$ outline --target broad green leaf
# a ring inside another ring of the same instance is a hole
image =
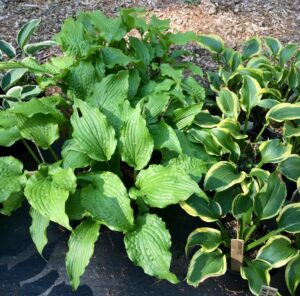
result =
[[[227,119],[223,119],[219,122],[218,127],[219,128],[223,129],[230,133],[232,137],[238,140],[247,138],[247,135],[241,134],[241,127],[238,121],[235,120],[231,118],[225,118]]]
[[[288,78],[288,83],[289,89],[293,89],[297,88],[298,84],[299,74],[295,66],[293,65],[291,65],[290,68],[290,70]]]
[[[195,120],[193,123],[198,126],[205,128],[211,128],[217,126],[219,122],[220,124],[221,119],[220,117],[211,115],[207,110],[202,110],[197,116],[196,114]]]
[[[266,184],[256,196],[255,198],[254,209],[256,215],[262,220],[269,219],[276,216],[279,212],[286,198],[287,192],[285,184],[281,179],[278,173],[274,171],[270,176]]]
[[[219,37],[215,35],[199,35],[196,40],[198,44],[213,53],[220,53],[222,52],[224,48],[224,44],[223,40]]]
[[[221,90],[218,94],[216,101],[218,106],[225,116],[225,117],[237,119],[239,115],[240,110],[239,101],[237,95],[233,92],[229,90],[225,89],[221,89]]]
[[[154,145],[153,140],[149,131],[146,125],[146,121],[141,114],[140,108],[137,106],[133,112],[132,112],[127,121],[124,125],[121,131],[120,144],[120,150],[121,156],[123,161],[127,162],[128,165],[133,167],[137,170],[140,170],[146,166],[150,160],[153,151]]]
[[[145,273],[152,276],[156,276],[158,278],[167,280],[174,284],[179,282],[176,276],[169,271],[171,263],[171,254],[170,250],[171,244],[171,238],[169,232],[166,228],[165,223],[159,217],[154,214],[147,214],[142,216],[138,216],[135,222],[135,227],[133,231],[126,234],[124,240],[127,253],[131,261],[138,266],[142,267]]]
[[[243,50],[242,56],[244,60],[246,60],[254,56],[259,54],[261,50],[261,40],[257,37],[253,37],[246,41],[244,45]]]
[[[186,247],[185,245],[185,249],[186,255],[192,247],[196,246],[200,246],[202,250],[203,251],[207,252],[211,252],[218,248],[219,246],[223,241],[222,235],[220,231],[214,228],[202,227],[203,228],[198,228],[191,232],[187,240]]]
[[[91,161],[90,157],[85,153],[81,151],[78,144],[72,139],[71,140],[67,140],[64,144],[61,154],[62,154],[63,163],[62,164],[63,168],[70,168],[74,169],[78,168],[82,168],[86,167],[90,165]]]
[[[266,115],[266,120],[273,120],[279,122],[281,122],[287,120],[293,120],[300,119],[300,104],[282,103],[280,103],[271,108],[269,111]]]
[[[11,156],[4,157],[0,157],[0,202],[6,201],[12,194],[20,192],[26,182],[26,178],[23,173],[23,164],[17,159]]]
[[[86,211],[81,204],[81,194],[80,190],[77,190],[75,193],[70,195],[66,202],[65,209],[66,213],[70,220],[81,220],[86,216],[88,215]]]
[[[2,128],[0,124],[0,146],[9,147],[11,146],[22,137],[21,136],[19,129],[15,126],[7,127]]]
[[[157,121],[156,116],[157,116],[163,112],[164,112],[168,105],[168,103],[170,99],[170,95],[167,93],[156,93],[151,95],[150,95],[146,104],[144,105],[147,122]]]
[[[285,206],[282,210],[277,218],[277,220],[278,228],[289,233],[299,233],[300,231],[300,222],[299,218],[300,212],[300,203],[296,203]]]
[[[293,154],[291,155],[279,164],[278,168],[281,174],[282,174],[289,179],[295,182],[297,182],[297,181],[300,176],[300,156],[295,154]]]
[[[258,251],[256,259],[260,259],[266,261],[272,265],[272,268],[279,268],[286,265],[293,258],[298,255],[299,251],[292,246],[292,243],[290,239],[282,235],[276,235],[269,239],[265,245]]]
[[[249,76],[245,75],[243,77],[243,85],[240,91],[241,101],[241,106],[244,111],[248,114],[249,114],[253,107],[255,107],[258,103],[259,102],[262,95],[261,92],[261,88],[258,82],[253,78]]]
[[[288,44],[280,50],[279,57],[279,61],[281,66],[283,67],[295,54],[297,50],[298,46],[295,44]]]
[[[232,213],[235,218],[245,224],[249,224],[251,223],[253,208],[254,201],[252,195],[253,197],[253,193],[249,192],[248,194],[238,194],[233,201],[232,206]]]
[[[39,42],[35,43],[27,44],[24,46],[24,52],[29,55],[33,55],[39,51],[43,49],[49,48],[57,45],[56,41],[48,40],[46,41]]]
[[[244,172],[237,172],[237,168],[234,163],[224,161],[220,161],[212,166],[207,173],[205,178],[204,183],[205,190],[214,190],[218,192],[220,192],[225,190],[231,187],[236,184],[240,183],[245,179],[246,175]]]
[[[152,137],[154,141],[154,148],[158,150],[167,149],[179,153],[177,154],[181,154],[182,152],[181,146],[178,138],[172,127],[163,121],[159,121],[158,123],[150,125],[148,125],[149,130]],[[0,129],[0,133],[1,135],[1,131]],[[1,144],[1,139],[0,142]]]
[[[3,77],[1,81],[1,88],[5,91],[6,91],[20,80],[23,76],[28,70],[24,68],[20,68],[16,69],[13,69],[7,72]],[[1,66],[0,69],[1,71]]]
[[[300,272],[299,274],[300,266],[300,256],[297,256],[297,257],[290,261],[287,266],[285,272],[285,278],[286,284],[291,294],[291,295],[296,296],[296,292],[298,285],[299,287],[300,279]]]
[[[209,200],[205,193],[201,191],[197,194],[198,195],[194,194],[189,198],[185,201],[180,203],[180,206],[190,215],[194,217],[198,217],[202,220],[209,223],[212,222],[219,220],[222,214],[222,210],[220,205],[216,202],[213,200]]]
[[[225,274],[227,269],[226,256],[222,254],[221,250],[217,249],[211,252],[207,252],[201,249],[196,252],[192,258],[188,268],[187,281],[188,284],[197,287],[200,283],[204,282],[208,278],[213,277],[217,277]]]
[[[278,139],[273,139],[271,140],[265,141],[259,146],[259,150],[261,155],[261,163],[279,163],[287,158],[291,153],[292,148],[291,144],[284,144]]]
[[[223,216],[229,213],[232,213],[232,205],[234,200],[237,195],[241,193],[241,189],[237,186],[235,186],[221,192],[216,192],[216,194],[214,196],[214,201],[218,203],[221,207],[222,211],[222,216]]]
[[[35,210],[40,214],[52,221],[57,223],[70,230],[69,220],[65,212],[65,203],[68,198],[69,194],[74,192],[76,188],[76,178],[71,169],[67,169],[47,167],[42,166],[40,170],[29,178],[26,185],[24,193],[28,201],[34,210]]]
[[[241,152],[239,145],[233,140],[230,134],[226,129],[220,128],[215,128],[211,130],[211,134],[215,142],[223,148],[230,154],[230,160],[234,161],[235,163],[239,159]]]
[[[92,216],[96,220],[115,231],[127,232],[133,227],[133,211],[130,205],[130,200],[124,185],[118,176],[110,172],[103,172],[101,173],[91,173],[81,177],[79,177],[90,181],[90,184],[81,190],[81,204]]]
[[[137,176],[135,185],[139,190],[142,197],[146,204],[152,207],[164,208],[165,207],[172,204],[176,204],[187,199],[194,193],[200,192],[200,189],[196,182],[192,180],[188,174],[181,169],[174,167],[169,166],[164,168],[162,165],[152,165],[146,169],[141,171]]]
[[[22,203],[25,198],[23,194],[24,193],[18,192],[20,193],[14,193],[7,199],[3,202],[2,201],[0,212],[1,214],[9,216],[13,213],[12,212],[16,210],[22,206]]]
[[[166,76],[171,78],[178,84],[180,83],[183,77],[183,70],[181,69],[176,69],[171,66],[168,64],[165,63],[160,65],[160,68],[162,76]]]
[[[134,61],[135,60],[131,57],[126,55],[119,49],[111,47],[106,47],[102,49],[103,59],[103,61],[108,69],[112,69],[113,68],[117,65],[123,66],[127,66],[130,63]]]
[[[268,48],[274,56],[278,56],[277,55],[281,49],[282,47],[282,45],[278,39],[270,37],[266,37],[265,39],[265,43]]]
[[[169,40],[174,44],[176,45],[180,45],[181,46],[191,42],[195,41],[197,38],[194,32],[190,31],[186,31],[188,32],[181,32],[174,34],[170,33],[167,35]]]
[[[183,89],[189,94],[196,103],[199,103],[204,102],[206,94],[205,91],[204,87],[201,86],[198,81],[197,81],[191,76],[190,76],[184,80],[182,84]]]
[[[249,174],[252,178],[255,178],[258,183],[258,184],[261,188],[268,180],[270,175],[270,173],[269,171],[258,168],[252,168]]]
[[[68,251],[66,255],[66,267],[69,278],[73,289],[76,290],[80,283],[80,278],[83,274],[87,265],[88,265],[91,258],[94,252],[94,245],[98,238],[100,228],[100,224],[90,219],[82,221],[80,225],[72,232],[68,242]]]
[[[184,155],[180,155],[179,157],[171,159],[168,163],[167,166],[176,167],[176,168],[184,170],[187,174],[189,174],[192,179],[198,183],[201,179],[202,175],[206,173],[208,170],[208,166],[207,162],[201,159]]]
[[[260,101],[260,103],[259,101],[257,105],[262,108],[266,109],[270,109],[280,103],[280,102],[274,99],[264,99]]]
[[[50,222],[50,220],[42,215],[33,208],[31,208],[30,211],[30,215],[32,219],[32,222],[30,227],[30,231],[31,237],[40,255],[42,255],[43,250],[46,245],[48,241],[46,232]]]
[[[173,119],[179,129],[182,129],[192,124],[194,120],[196,115],[199,114],[202,109],[203,103],[197,103],[199,104],[194,104],[184,108],[176,109],[173,114]]]
[[[241,269],[241,275],[243,279],[248,280],[249,288],[251,292],[255,295],[258,295],[263,285],[268,286],[269,286],[270,282],[270,276],[269,272],[272,267],[272,265],[264,260],[256,259],[251,262],[247,263],[247,266],[242,266]]]
[[[20,47],[23,48],[28,42],[33,33],[37,30],[38,26],[40,25],[41,19],[32,19],[23,26],[19,32],[17,38],[17,42]]]
[[[1,51],[7,55],[10,59],[14,58],[16,54],[16,50],[15,49],[12,45],[12,44],[7,42],[2,39],[0,41],[0,51]]]
[[[108,122],[106,116],[101,113],[97,108],[92,107],[87,103],[76,99],[75,105],[75,109],[73,114],[71,118],[71,123],[73,127],[73,137],[76,143],[80,148],[81,151],[85,153],[91,158],[98,161],[106,161],[110,159],[114,152],[116,148],[117,142],[115,138],[115,132],[112,126]]]

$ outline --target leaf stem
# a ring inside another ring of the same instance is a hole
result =
[[[45,160],[38,146],[35,144],[36,150],[37,150],[40,157],[43,163],[45,163]]]
[[[59,159],[57,155],[51,146],[48,147],[50,148],[48,148],[53,157],[56,161],[59,161]]]
[[[231,239],[226,228],[221,221],[216,221],[217,224],[221,230],[221,233],[225,236],[226,240],[226,243],[230,245],[230,239]]]
[[[259,239],[253,242],[246,246],[245,250],[248,251],[263,243],[271,237],[275,235],[276,235],[282,231],[283,230],[279,228],[279,229],[274,230],[268,233]]]
[[[27,140],[21,139],[22,142],[26,148],[37,164],[40,164],[41,163],[36,155],[29,145],[26,141]]]
[[[255,142],[257,142],[260,138],[263,133],[267,127],[268,125],[268,123],[265,123],[264,125],[255,139]]]
[[[255,219],[253,223],[254,224],[250,226],[245,233],[244,241],[247,242],[251,236],[253,232],[254,232],[257,227],[259,223],[259,220],[257,219]]]

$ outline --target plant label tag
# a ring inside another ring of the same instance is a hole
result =
[[[238,239],[231,239],[231,269],[234,271],[240,271],[240,269],[243,263],[244,244],[244,240]]]
[[[276,296],[278,292],[278,289],[272,287],[266,286],[263,285],[261,288],[259,295],[260,296]]]

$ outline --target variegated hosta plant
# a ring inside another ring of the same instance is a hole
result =
[[[218,162],[211,166],[204,178],[202,196],[194,195],[180,205],[191,215],[200,217],[204,221],[212,223],[212,227],[199,228],[192,232],[187,241],[186,250],[188,254],[196,245],[200,249],[192,256],[187,277],[188,284],[197,286],[207,278],[224,274],[227,269],[227,258],[230,253],[231,239],[240,239],[244,241],[244,254],[243,265],[240,270],[241,276],[249,282],[249,288],[253,294],[258,295],[263,285],[270,285],[270,270],[286,266],[286,284],[291,294],[296,296],[296,290],[300,280],[300,257],[299,253],[300,213],[299,191],[300,187],[299,126],[300,121],[299,70],[299,48],[293,44],[283,47],[276,39],[266,38],[265,43],[269,53],[261,54],[261,41],[256,37],[246,42],[242,54],[225,47],[221,39],[214,36],[205,36],[199,44],[210,50],[219,62],[219,72],[213,74],[209,73],[211,92],[204,104],[204,110],[200,111],[186,131],[189,135],[189,139],[204,148],[208,154],[217,158]]]
[[[31,171],[13,156],[0,157],[0,213],[9,215],[25,201],[29,204],[32,221],[30,233],[40,255],[47,243],[47,229],[50,222],[55,222],[71,232],[65,264],[74,290],[79,286],[80,279],[92,255],[101,227],[105,226],[112,230],[124,233],[124,242],[129,258],[148,274],[177,284],[178,278],[169,270],[171,262],[171,238],[165,224],[151,208],[163,208],[186,200],[191,196],[202,192],[197,182],[215,161],[215,157],[208,155],[203,148],[189,141],[184,129],[191,124],[196,114],[201,111],[205,97],[205,89],[196,81],[203,76],[201,68],[181,58],[189,53],[177,47],[188,42],[193,33],[169,33],[169,21],[153,17],[147,24],[140,9],[121,10],[118,17],[108,18],[99,11],[79,13],[77,18],[67,18],[55,40],[64,54],[58,57],[52,57],[47,63],[41,63],[32,56],[19,61],[2,48],[9,60],[0,63],[0,70],[11,70],[2,78],[2,90],[5,103],[0,111],[0,146],[11,147],[17,142],[21,142],[37,164],[35,170]],[[6,76],[21,70],[30,73],[43,94],[23,100],[21,92],[14,100],[3,85]],[[20,47],[25,44],[36,27],[37,22],[31,22],[22,29]],[[45,95],[50,87],[57,92],[51,96]],[[169,50],[176,45],[177,49]]]

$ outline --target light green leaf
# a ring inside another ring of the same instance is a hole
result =
[[[196,115],[199,114],[202,109],[203,103],[197,103],[199,104],[194,104],[184,108],[176,109],[173,114],[173,119],[179,129],[182,129],[192,124],[194,120]]]
[[[255,214],[262,220],[269,219],[276,216],[279,212],[286,198],[287,192],[285,184],[281,179],[278,173],[275,172],[270,175],[269,179],[265,185],[260,192],[256,195],[255,199],[254,208]]]
[[[295,182],[297,182],[298,178],[300,178],[300,156],[295,154],[293,154],[291,155],[279,164],[278,168],[281,173],[286,177],[291,180]]]
[[[12,194],[20,192],[26,182],[26,178],[23,173],[23,164],[17,159],[11,156],[5,157],[0,157],[0,202],[6,201]]]
[[[207,173],[205,178],[204,183],[205,190],[214,190],[218,192],[223,191],[233,186],[233,185],[241,183],[245,178],[246,176],[247,175],[243,172],[237,173],[237,168],[234,163],[224,161],[220,161],[212,166]]]
[[[203,228],[198,228],[191,232],[187,240],[186,247],[185,245],[185,249],[186,255],[192,247],[196,246],[200,246],[202,251],[207,252],[211,252],[215,250],[223,241],[222,235],[220,231],[214,228],[202,227]]]
[[[130,166],[134,167],[136,170],[140,170],[145,167],[148,163],[151,157],[153,151],[154,145],[153,140],[149,131],[146,125],[146,121],[142,116],[138,105],[133,112],[132,112],[127,121],[124,125],[121,131],[120,144],[121,144],[120,148],[122,160],[126,162]]]
[[[257,37],[253,37],[246,41],[244,45],[243,50],[242,56],[244,60],[246,60],[254,56],[259,54],[261,50],[261,40]]]
[[[144,105],[147,122],[158,121],[155,117],[164,112],[168,105],[168,103],[170,99],[170,95],[167,93],[156,93],[150,95],[146,104]]]
[[[196,41],[197,41],[198,44],[213,53],[220,53],[222,52],[224,48],[224,44],[223,40],[219,37],[215,35],[206,35],[202,34],[204,35],[199,35]]]
[[[170,33],[167,35],[169,40],[173,43],[173,44],[182,46],[183,45],[187,44],[187,43],[195,41],[197,38],[194,32],[192,31],[189,31],[185,32],[181,32],[174,34]]]
[[[46,41],[38,42],[36,43],[26,44],[23,49],[25,53],[29,55],[33,55],[39,51],[43,49],[49,48],[57,45],[56,41],[48,40]]]
[[[237,95],[233,92],[229,90],[225,89],[221,89],[221,90],[218,94],[216,101],[218,106],[225,116],[225,117],[237,119],[239,115],[240,110],[239,101]]]
[[[76,178],[71,169],[67,169],[47,167],[42,166],[40,170],[29,178],[26,185],[24,193],[31,206],[40,214],[52,221],[57,223],[70,230],[69,220],[65,212],[65,203],[68,198],[70,192],[73,193],[76,188]]]
[[[289,233],[299,233],[300,231],[300,221],[299,217],[300,213],[300,203],[295,203],[286,206],[282,209],[277,219],[278,228]]]
[[[279,122],[281,122],[287,120],[293,120],[300,119],[300,104],[282,103],[280,103],[271,108],[267,114],[266,115],[266,119],[267,121],[272,120]]]
[[[32,35],[37,29],[41,21],[41,19],[32,19],[23,26],[19,32],[17,37],[17,41],[18,45],[22,48],[27,44],[29,40]]]
[[[221,250],[217,249],[212,252],[206,252],[201,249],[195,253],[188,267],[187,282],[190,285],[197,287],[200,283],[204,282],[207,278],[220,276],[224,274],[227,269],[226,256],[222,254]]]
[[[3,202],[2,203],[0,211],[1,214],[9,216],[13,213],[12,212],[16,210],[22,206],[22,203],[25,198],[23,194],[24,193],[18,192],[20,193],[14,193],[7,199]]]
[[[279,61],[281,66],[283,67],[295,54],[297,50],[298,46],[295,44],[288,44],[280,50],[279,57]]]
[[[265,141],[259,146],[259,150],[261,154],[261,163],[278,163],[286,159],[291,153],[292,148],[291,144],[284,144],[278,139],[273,139],[271,140]]]
[[[30,231],[31,237],[40,255],[42,256],[42,252],[48,241],[46,232],[50,222],[50,220],[42,215],[33,208],[31,208],[30,211],[30,215],[32,219],[32,223],[30,227]]]
[[[102,49],[103,59],[104,62],[107,68],[110,69],[114,68],[116,65],[125,66],[134,61],[135,60],[131,57],[124,54],[120,49],[111,47],[106,47]]]
[[[73,114],[71,118],[71,123],[73,127],[73,137],[76,143],[80,148],[81,151],[85,153],[91,158],[98,161],[106,161],[110,159],[114,152],[116,148],[117,142],[115,138],[115,132],[112,126],[108,122],[106,116],[101,113],[97,108],[92,107],[87,103],[80,100],[76,100],[75,105],[75,109]]]
[[[0,146],[9,147],[11,146],[22,137],[21,136],[19,129],[15,126],[7,127],[2,128],[0,124]]]
[[[14,47],[13,47],[11,43],[6,42],[5,40],[1,39],[0,42],[0,51],[1,51],[5,54],[11,59],[15,57],[16,53],[16,51]]]
[[[164,208],[165,207],[172,204],[176,204],[187,199],[194,193],[200,192],[200,189],[196,182],[192,180],[186,172],[181,169],[174,167],[164,167],[160,165],[152,165],[146,169],[141,171],[137,176],[135,185],[139,190],[142,197],[146,204],[152,207]]]
[[[258,251],[256,259],[260,259],[269,262],[272,266],[272,268],[279,268],[286,265],[293,258],[298,255],[299,251],[292,246],[292,243],[290,239],[282,235],[276,235],[269,239],[265,245]]]
[[[259,102],[262,95],[261,92],[261,88],[258,82],[253,78],[249,76],[245,75],[243,77],[243,85],[240,91],[241,99],[241,106],[244,111],[248,114],[249,114],[253,107],[255,107],[258,103]]]
[[[282,47],[282,45],[278,39],[270,37],[266,37],[265,40],[266,45],[274,56],[278,56],[277,55],[281,49]]]
[[[179,282],[176,276],[169,271],[171,263],[171,254],[170,250],[171,244],[171,238],[169,232],[166,228],[165,223],[159,217],[154,214],[146,214],[137,218],[135,224],[135,228],[133,231],[126,234],[124,240],[126,249],[128,256],[133,263],[143,268],[144,272],[149,275],[154,276],[158,278],[167,280],[174,284]]]
[[[297,256],[297,257],[290,261],[287,266],[285,272],[285,278],[286,284],[290,292],[293,296],[296,296],[296,292],[298,285],[299,287],[300,279],[300,272],[299,274],[300,266],[300,256]]]
[[[241,269],[241,275],[243,279],[248,280],[249,287],[250,291],[255,295],[258,295],[263,285],[268,286],[269,286],[270,282],[270,276],[269,272],[272,267],[272,265],[264,260],[256,259],[251,262],[248,263],[247,266],[242,266]]]
[[[81,190],[81,204],[92,216],[96,220],[115,231],[121,231],[125,232],[130,230],[133,225],[133,211],[130,205],[130,200],[124,185],[118,176],[110,172],[105,172],[101,173],[92,173],[78,177],[81,179],[90,181],[90,184]]]
[[[90,219],[82,221],[80,225],[73,231],[69,239],[68,244],[68,251],[66,257],[66,269],[72,285],[72,287],[75,291],[77,289],[80,283],[80,278],[84,272],[86,267],[89,263],[94,251],[94,245],[98,238],[100,228],[100,224]]]

